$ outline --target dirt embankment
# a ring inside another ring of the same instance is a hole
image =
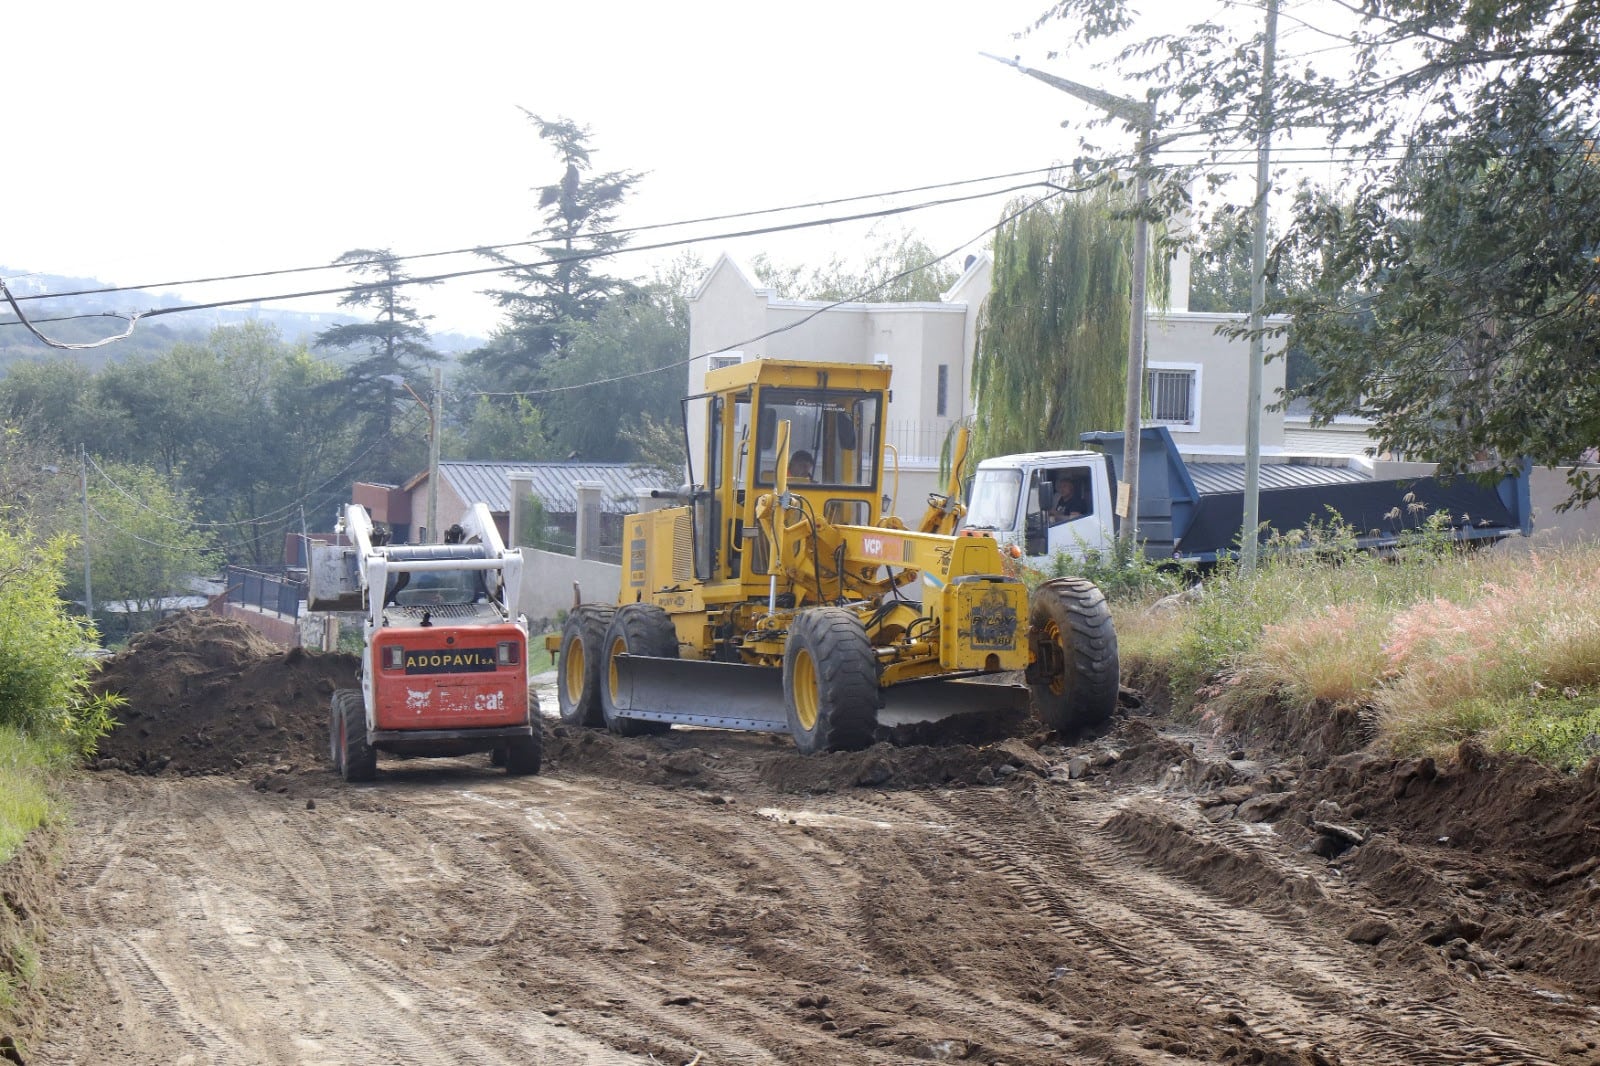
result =
[[[1342,753],[1349,738],[1330,737],[1309,757],[1188,731],[1158,716],[1119,717],[1102,737],[1013,736],[982,744],[913,745],[801,758],[785,738],[689,729],[640,739],[548,726],[544,774],[511,780],[480,759],[383,761],[377,786],[350,789],[324,769],[327,694],[355,675],[352,659],[283,655],[213,621],[188,619],[152,636],[102,675],[140,702],[104,751],[140,775],[94,774],[80,788],[80,830],[63,879],[67,923],[44,961],[76,976],[78,991],[54,1007],[40,1061],[87,1063],[191,1055],[196,1061],[765,1062],[1058,1064],[1600,1064],[1600,792],[1596,764],[1574,777],[1466,748],[1442,762]]]

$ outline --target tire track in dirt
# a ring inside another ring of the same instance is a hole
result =
[[[720,870],[714,852],[728,842],[696,839],[700,802],[671,796],[651,797],[658,821],[628,826],[608,814],[617,802],[617,786],[610,781],[559,782],[547,778],[538,785],[508,785],[475,798],[518,815],[531,848],[573,881],[575,894],[587,904],[581,913],[567,915],[567,926],[582,943],[575,959],[545,956],[540,965],[570,991],[576,990],[608,1008],[562,1012],[584,1030],[610,1043],[638,1044],[642,1021],[655,1040],[688,1058],[699,1052],[712,1062],[833,1061],[834,1051],[821,1051],[813,1040],[796,1040],[791,1012],[748,997],[729,998],[702,985],[690,1004],[668,1002],[684,996],[684,974],[725,974],[748,956],[741,950],[731,962],[729,949],[674,936],[671,973],[656,980],[640,961],[664,935],[660,928],[644,932],[651,903],[667,896],[668,886],[689,887],[698,907],[711,909],[728,903],[739,894],[726,892],[712,875]],[[778,857],[797,879],[810,886],[807,895],[826,900],[837,894],[837,878],[820,878],[758,839],[752,847]],[[523,790],[547,791],[553,786],[561,799],[535,810],[520,805],[534,802]],[[606,870],[610,880],[595,875]]]
[[[1321,1045],[1362,1061],[1422,1063],[1536,1063],[1547,1062],[1513,1039],[1470,1024],[1448,1009],[1413,1004],[1399,1011],[1371,1014],[1359,1005],[1373,989],[1404,1004],[1412,993],[1405,986],[1377,980],[1369,969],[1350,964],[1342,952],[1302,941],[1284,926],[1303,926],[1305,918],[1292,906],[1241,911],[1150,871],[1148,861],[1104,828],[1109,813],[1103,804],[1065,802],[1050,814],[1066,824],[1043,826],[1018,821],[1016,803],[1006,803],[999,814],[982,810],[982,793],[951,793],[948,800],[969,815],[959,835],[970,852],[1014,884],[1027,905],[1117,974],[1131,973],[1170,996],[1190,999],[1204,1016],[1245,1020],[1251,1032],[1290,1053]],[[930,805],[919,797],[897,796],[884,803],[925,818]],[[1363,1049],[1382,1049],[1376,1057],[1366,1058]],[[1226,971],[1227,980],[1208,975]]]
[[[398,821],[331,801],[312,817],[227,779],[127,783],[109,776],[87,780],[78,793],[81,829],[65,875],[82,890],[72,894],[75,925],[52,950],[87,953],[98,966],[74,995],[87,1025],[57,1028],[37,1053],[42,1061],[65,1063],[123,1061],[270,1064],[307,1062],[637,1063],[646,1061],[555,1027],[529,1003],[513,1010],[485,1003],[474,966],[440,966],[423,947],[397,945],[363,927],[374,917],[400,916],[402,926],[441,924],[449,893],[430,903],[423,871],[374,860],[363,844],[377,821]],[[305,860],[317,852],[361,857],[342,866]],[[459,876],[444,853],[425,846],[450,878]],[[166,902],[135,912],[121,897]],[[400,840],[427,845],[427,834],[402,830]],[[114,1007],[96,1022],[95,999]]]

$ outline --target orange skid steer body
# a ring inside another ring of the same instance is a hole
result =
[[[466,515],[447,544],[389,545],[376,538],[364,507],[348,506],[343,525],[352,545],[314,548],[308,604],[312,609],[364,611],[361,687],[335,691],[330,712],[330,761],[348,781],[370,781],[375,775],[377,754],[441,757],[488,751],[513,774],[537,773],[542,755],[537,705],[527,686],[527,623],[518,611],[522,559],[519,550],[505,548],[488,508],[480,502]]]

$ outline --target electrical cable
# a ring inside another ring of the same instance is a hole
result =
[[[650,224],[585,235],[587,238],[628,236],[644,232],[836,205],[1041,174],[1049,174],[1056,167],[1043,167],[967,179],[777,207],[706,216],[680,221]],[[121,286],[28,295],[15,298],[20,302],[32,300],[108,294],[262,278],[337,269],[341,270],[382,260],[375,258],[348,263],[334,263],[126,286]],[[542,246],[559,237],[550,236],[545,238],[385,257],[400,262],[501,250],[510,248]]]
[[[180,522],[199,528],[212,529],[254,527],[279,521],[343,478],[369,455],[385,442],[380,437],[349,461],[334,474],[297,501],[292,502],[265,514],[242,520],[226,522],[196,522],[191,519],[165,514],[148,506],[111,478],[86,451],[84,457],[105,482],[140,509],[164,520]]]
[[[499,265],[402,279],[394,282],[392,287],[435,283],[464,277],[506,273],[521,269],[536,269],[630,253],[664,250],[715,240],[729,240],[886,217],[1013,193],[1043,185],[1053,187],[1050,182],[1030,182],[1001,189],[866,212],[774,226],[760,227],[712,235],[609,250],[583,250],[533,263],[504,262]],[[372,288],[371,282],[354,285],[158,308],[130,314],[130,328],[119,336],[87,344],[68,344],[52,340],[36,330],[12,299],[11,305],[18,318],[40,341],[53,348],[71,350],[96,347],[128,336],[136,323],[145,319],[183,312],[340,294]]]
[[[858,302],[885,287],[941,262],[1050,199],[1069,193],[1086,191],[1095,187],[1094,183],[1078,186],[1058,186],[1040,182],[1054,190],[1006,216],[945,253],[923,263],[913,266],[858,293],[823,305],[795,321],[721,347],[651,369],[576,384],[513,392],[473,392],[466,395],[490,397],[526,397],[550,395],[636,379],[687,366],[697,360],[734,350],[803,325],[825,312],[847,303]]]
[[[271,530],[286,521],[286,512],[309,503],[318,496],[326,494],[333,485],[341,480],[363,459],[383,442],[379,439],[332,476],[310,491],[298,501],[262,516],[233,523],[204,523],[177,516],[168,515],[148,506],[113,480],[90,458],[90,462],[103,479],[137,507],[144,511],[164,520],[176,522],[197,529],[240,527],[265,524]],[[255,546],[258,537],[229,541],[203,550],[220,552],[230,555],[238,550]],[[138,539],[137,535],[113,523],[110,519],[96,511],[102,519],[120,532]],[[175,548],[179,546],[158,544],[150,541],[144,541],[155,546]]]

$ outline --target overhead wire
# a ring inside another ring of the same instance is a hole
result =
[[[948,197],[871,211],[764,227],[757,227],[711,235],[605,250],[586,249],[534,262],[504,262],[491,266],[395,280],[393,287],[433,283],[465,277],[504,273],[518,269],[537,269],[623,254],[671,249],[713,240],[730,240],[893,216],[936,207],[1006,195],[1050,183],[1036,181],[968,195]],[[131,334],[133,326],[145,319],[193,311],[341,294],[373,288],[373,282],[359,284],[156,308],[146,311],[129,313],[130,327],[119,336],[85,344],[69,344],[52,340],[38,331],[12,299],[11,305],[18,318],[42,342],[53,348],[72,350],[97,347]],[[100,314],[68,317],[104,317]]]
[[[906,269],[868,288],[844,298],[823,304],[796,320],[744,339],[651,369],[576,384],[509,392],[474,391],[467,395],[490,397],[527,397],[551,395],[637,379],[688,366],[697,360],[732,351],[804,325],[822,314],[845,304],[858,302],[893,283],[936,265],[1050,199],[1069,193],[1085,191],[1095,187],[1094,183],[1077,186],[1058,186],[1051,183],[1041,183],[1050,187],[1053,191],[1016,210],[939,256]]]
[[[705,216],[690,219],[628,227],[587,235],[592,237],[625,237],[645,232],[837,205],[965,186],[1041,174],[1049,174],[1055,167],[1040,167],[972,178],[767,208]],[[16,298],[19,303],[33,300],[109,294],[254,279],[330,270],[342,270],[380,259],[351,261],[142,284],[24,295]],[[524,247],[538,247],[549,243],[554,237],[470,246],[444,250],[382,257],[395,263]]]
[[[299,499],[262,515],[236,521],[222,522],[197,522],[184,517],[165,514],[144,503],[117,482],[87,453],[83,456],[105,482],[140,509],[165,520],[183,522],[202,528],[216,529],[255,526],[280,520],[301,507],[345,476],[385,441],[379,438],[347,462],[332,475]]]
[[[263,515],[234,522],[212,523],[166,514],[143,502],[109,476],[92,457],[84,456],[103,479],[137,508],[164,520],[176,522],[197,530],[254,527],[265,525],[270,529],[284,522],[294,511],[302,509],[319,496],[326,495],[331,487],[342,479],[384,441],[379,438],[332,475],[297,500]],[[234,551],[254,546],[257,537],[247,537],[199,549],[186,548],[148,540],[119,525],[89,504],[89,509],[117,531],[152,546],[177,550],[216,551],[231,555]]]

